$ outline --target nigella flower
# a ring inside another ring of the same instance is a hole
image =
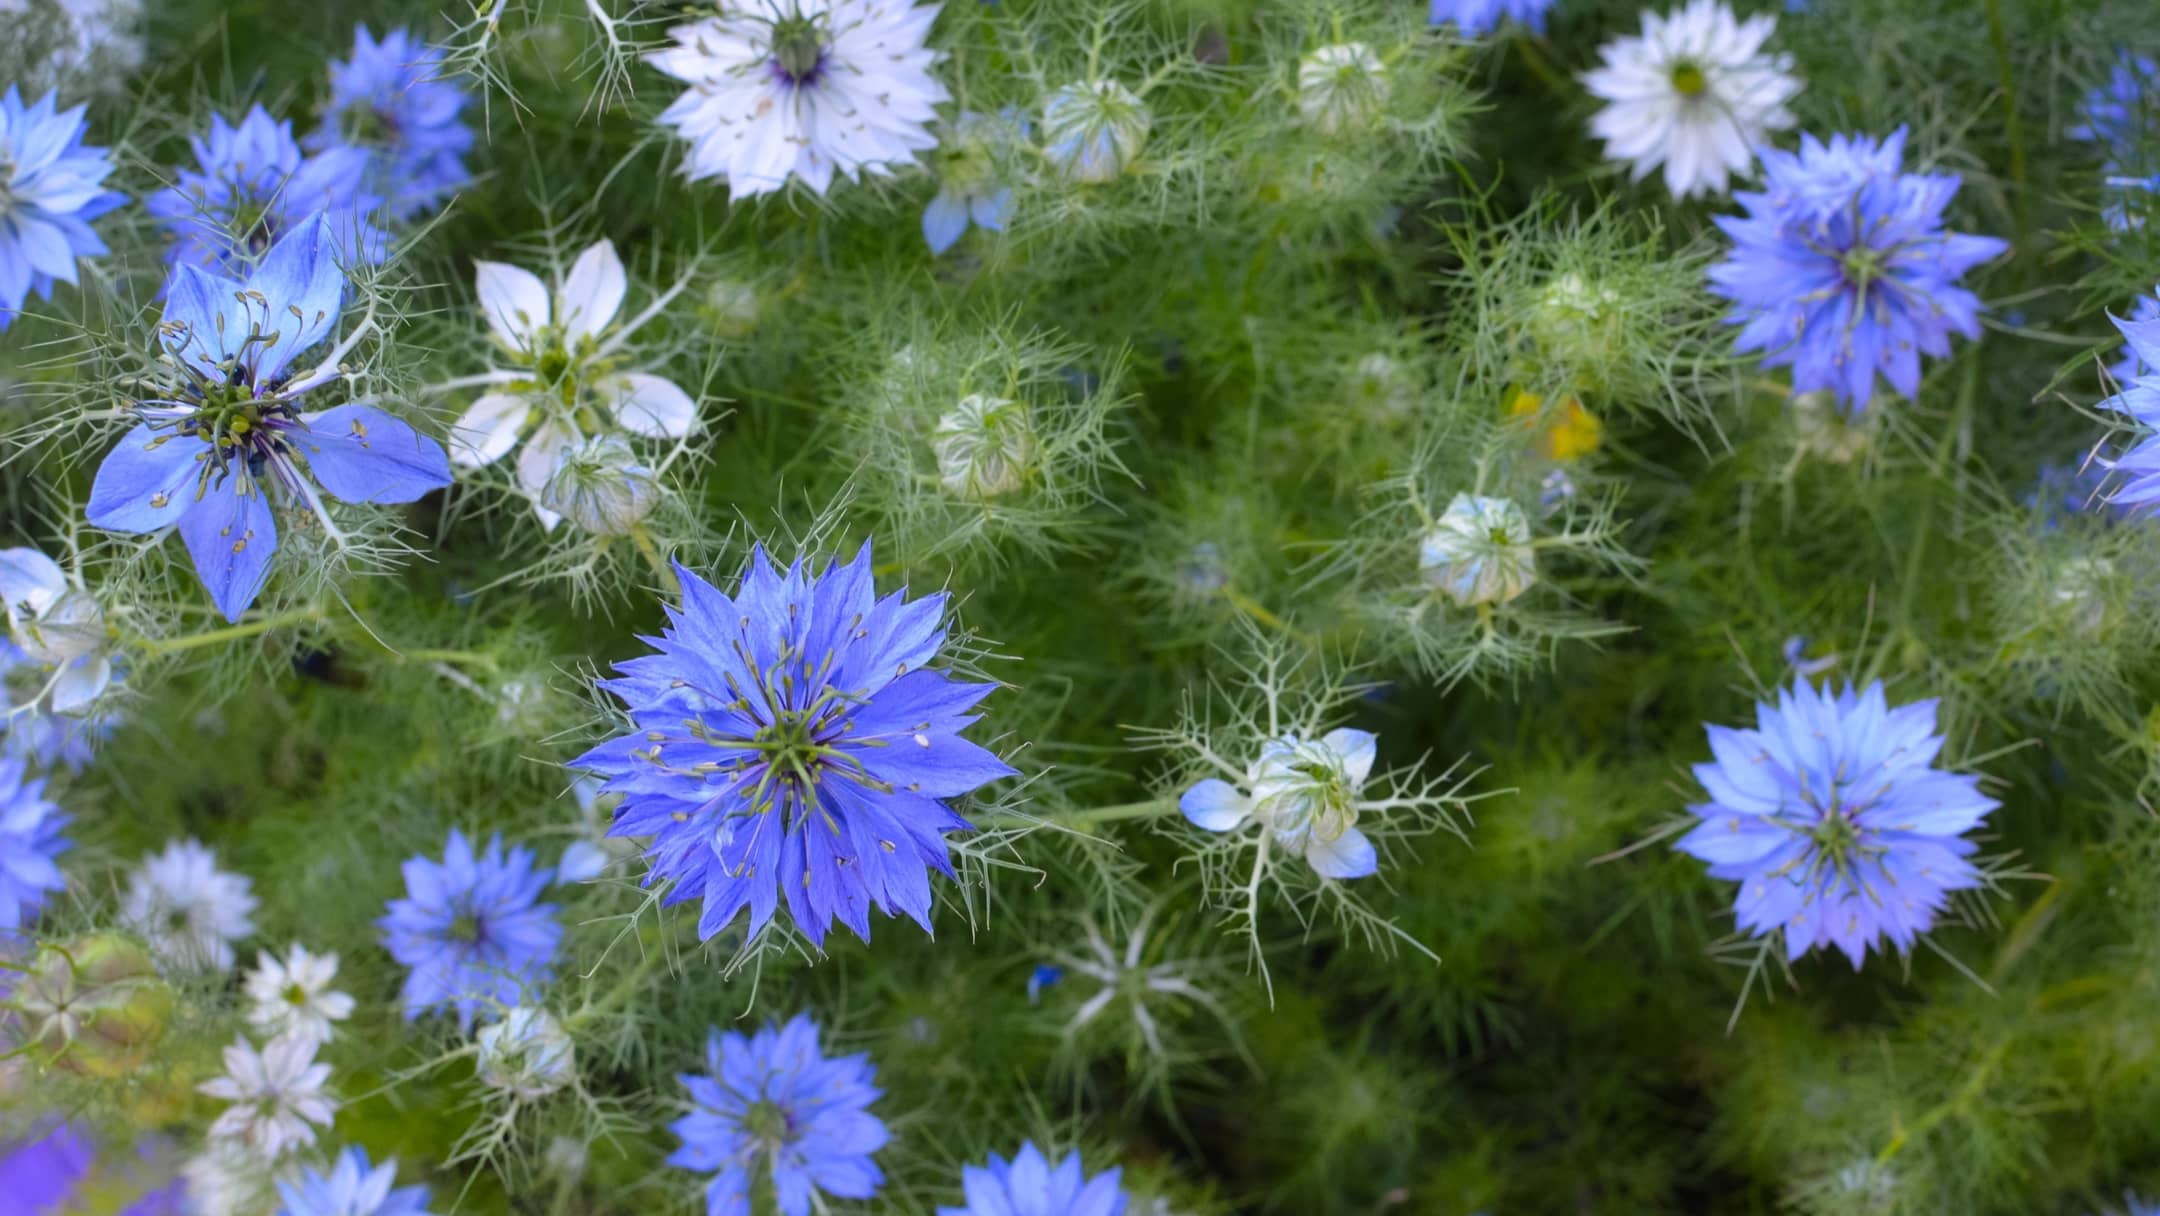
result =
[[[2121,484],[2101,501],[2116,512],[2147,514],[2160,499],[2160,318],[2145,320],[2114,320],[2129,346],[2132,361],[2143,363],[2143,374],[2129,380],[2116,395],[2101,402],[2101,407],[2127,415],[2140,429],[2140,433],[2127,450],[2112,458],[2095,458],[2095,463],[2121,476]]]
[[[456,1009],[461,1028],[468,1029],[483,1003],[507,1007],[552,977],[552,960],[563,932],[554,917],[556,904],[536,902],[553,875],[546,867],[536,867],[532,850],[519,846],[505,851],[500,836],[491,838],[484,852],[476,855],[461,831],[451,830],[442,863],[416,856],[402,864],[408,897],[389,902],[387,914],[377,921],[392,957],[411,969],[400,993],[408,1021],[431,1008],[450,1006]]]
[[[938,418],[930,438],[942,489],[958,497],[986,500],[1021,489],[1035,471],[1039,445],[1025,403],[972,393]]]
[[[675,880],[667,902],[703,898],[699,936],[710,939],[747,906],[753,936],[771,919],[783,892],[793,925],[819,946],[835,918],[867,941],[870,909],[906,914],[929,930],[930,869],[953,876],[943,833],[970,828],[945,802],[1015,771],[959,734],[978,719],[970,711],[995,685],[960,682],[929,666],[944,643],[944,592],[908,602],[904,590],[876,599],[869,543],[850,563],[811,574],[799,561],[777,574],[758,547],[733,599],[687,569],[675,567],[685,597],[650,654],[616,665],[621,677],[601,684],[627,703],[635,729],[570,762],[607,778],[603,788],[625,795],[610,835],[652,837],[650,882]]]
[[[507,1010],[499,1020],[483,1028],[475,1035],[476,1069],[483,1082],[520,1100],[537,1100],[561,1089],[576,1077],[574,1043],[559,1021],[545,1009],[521,1005]]]
[[[462,467],[482,467],[502,458],[523,440],[515,475],[543,525],[551,530],[562,516],[539,501],[566,452],[603,428],[643,437],[677,439],[689,434],[697,422],[695,401],[669,379],[643,372],[620,370],[622,347],[641,326],[661,312],[677,292],[669,291],[646,311],[610,332],[627,290],[627,277],[612,242],[604,239],[586,248],[552,292],[536,275],[505,263],[475,261],[477,299],[499,350],[511,364],[456,383],[479,383],[491,390],[475,400],[451,430],[451,460]]]
[[[1587,90],[1609,103],[1592,119],[1591,131],[1606,142],[1606,157],[1631,162],[1631,180],[1639,181],[1662,165],[1665,185],[1677,199],[1724,190],[1732,174],[1746,172],[1769,132],[1790,127],[1794,120],[1785,104],[1800,91],[1788,56],[1764,53],[1763,45],[1775,30],[1775,18],[1761,14],[1740,22],[1722,0],[1693,0],[1668,16],[1644,12],[1640,36],[1621,37],[1599,49],[1604,65],[1582,77]]]
[[[469,99],[461,87],[445,79],[442,53],[401,28],[390,31],[379,42],[365,24],[357,26],[351,61],[333,60],[329,63],[330,94],[320,127],[306,138],[305,147],[320,154],[343,147],[360,149],[368,158],[365,188],[382,198],[385,216],[402,221],[435,204],[471,179],[461,158],[474,142],[474,133],[459,115]]]
[[[2108,366],[2108,372],[2118,384],[2126,384],[2140,376],[2160,371],[2160,367],[2142,359],[2127,341],[2118,352],[2118,360]],[[2160,298],[2142,294],[2136,300],[2127,319],[2133,322],[2160,321]]]
[[[228,971],[234,963],[232,944],[254,931],[251,916],[257,905],[248,878],[220,870],[215,853],[194,839],[170,842],[160,854],[145,858],[132,874],[121,907],[121,925],[142,936],[163,966],[180,971]]]
[[[935,161],[940,190],[922,214],[922,232],[933,254],[943,254],[965,234],[971,223],[990,231],[1003,232],[1012,208],[1013,190],[997,178],[999,162],[1030,135],[1030,125],[1015,108],[1005,107],[993,115],[963,109],[953,123]]]
[[[4,941],[38,914],[47,896],[64,888],[64,879],[55,861],[72,846],[60,834],[70,818],[44,796],[45,781],[29,776],[25,765],[16,758],[0,756],[0,941]]]
[[[867,1054],[826,1058],[821,1049],[819,1027],[806,1015],[798,1015],[781,1028],[766,1027],[751,1036],[713,1031],[706,1046],[707,1074],[683,1074],[679,1078],[690,1091],[693,1111],[670,1126],[683,1143],[668,1159],[669,1164],[696,1171],[716,1171],[707,1189],[707,1216],[750,1216],[754,1174],[769,1171],[783,1216],[808,1216],[818,1192],[840,1198],[866,1199],[876,1195],[884,1176],[871,1158],[889,1139],[884,1123],[867,1108],[881,1096]]]
[[[1424,581],[1462,606],[1511,602],[1536,582],[1536,552],[1527,515],[1513,500],[1457,492],[1430,531],[1419,542],[1419,569]]]
[[[1708,863],[1711,876],[1736,881],[1735,913],[1740,926],[1758,937],[1780,930],[1788,958],[1796,959],[1815,946],[1834,945],[1858,968],[1867,952],[1887,938],[1902,954],[1929,928],[1952,892],[1979,887],[1983,877],[1967,859],[1977,847],[1963,836],[2000,804],[1978,792],[1978,778],[1931,767],[1946,740],[1937,732],[1936,700],[1891,708],[1879,683],[1835,693],[1797,681],[1772,703],[1758,704],[1755,729],[1707,726],[1713,761],[1693,768],[1710,800],[1689,808],[1702,822],[1675,844],[1678,849]]]
[[[243,1145],[261,1161],[275,1161],[294,1149],[315,1144],[315,1126],[329,1126],[338,1103],[324,1092],[332,1068],[316,1061],[317,1041],[296,1036],[275,1038],[259,1051],[243,1037],[224,1049],[225,1074],[197,1086],[198,1092],[233,1103],[209,1128],[211,1138]]]
[[[2152,134],[2152,87],[2160,81],[2160,68],[2152,59],[2121,48],[2106,83],[2089,91],[2080,110],[2082,121],[2065,129],[2065,134],[2072,139],[2106,145],[2110,164],[2120,163],[2127,152],[2133,163],[2142,157],[2144,142]]]
[[[22,1140],[0,1146],[0,1187],[19,1211],[33,1214],[58,1213],[71,1209],[78,1184],[89,1174],[96,1156],[94,1144],[73,1125],[61,1121],[48,1127],[34,1124]]]
[[[1362,805],[1358,797],[1376,757],[1376,737],[1369,732],[1341,727],[1317,739],[1304,739],[1294,733],[1266,741],[1246,774],[1244,790],[1218,777],[1202,780],[1184,792],[1178,805],[1188,820],[1213,833],[1236,830],[1254,821],[1260,824],[1281,847],[1304,858],[1316,873],[1328,878],[1351,879],[1372,875],[1377,869],[1377,850],[1355,825]]]
[[[1710,270],[1713,292],[1734,303],[1727,322],[1741,326],[1735,349],[1766,352],[1763,367],[1791,365],[1794,391],[1831,390],[1846,408],[1858,413],[1870,399],[1878,371],[1898,392],[1914,397],[1920,384],[1920,355],[1947,356],[1950,334],[1977,337],[1980,301],[1957,283],[1966,272],[2007,250],[2003,240],[1945,231],[1942,214],[1962,182],[1958,174],[1902,174],[1904,127],[1881,142],[1865,136],[1834,136],[1828,144],[1803,134],[1800,153],[1763,150],[1766,190],[1735,195],[1749,214],[1715,221],[1736,242],[1729,258]]]
[[[334,1023],[349,1017],[356,1003],[349,994],[329,988],[338,971],[339,959],[336,953],[316,954],[295,943],[284,959],[261,953],[257,967],[246,976],[243,987],[252,1004],[247,1020],[260,1033],[270,1036],[291,1035],[325,1044],[335,1037]]]
[[[17,88],[11,85],[0,99],[0,330],[6,330],[33,290],[41,299],[49,299],[54,281],[76,284],[78,259],[106,254],[108,250],[89,223],[127,201],[125,195],[102,188],[114,168],[108,148],[84,145],[85,107],[57,110],[55,92],[26,107]]]
[[[170,282],[159,334],[173,378],[160,397],[145,399],[136,409],[143,421],[123,438],[97,470],[86,514],[93,525],[125,532],[156,532],[177,525],[201,580],[226,618],[236,621],[261,593],[279,540],[272,499],[304,504],[338,537],[318,489],[351,503],[406,503],[451,483],[448,461],[440,446],[382,410],[355,402],[314,413],[299,412],[304,395],[343,376],[337,364],[359,331],[309,371],[286,374],[293,359],[325,338],[336,325],[346,279],[335,261],[330,223],[319,215],[279,240],[243,283],[180,265]]]
[[[1298,111],[1320,135],[1334,137],[1368,130],[1382,114],[1391,89],[1385,63],[1370,46],[1360,41],[1321,46],[1301,59],[1296,75]]]
[[[541,493],[535,509],[551,512],[595,536],[631,535],[660,502],[660,488],[652,469],[637,459],[626,442],[614,435],[602,435],[585,440],[563,452]]]
[[[176,238],[167,259],[175,267],[192,266],[219,274],[234,274],[319,215],[328,225],[342,259],[379,263],[387,256],[387,237],[372,221],[382,200],[363,187],[369,157],[358,148],[333,148],[305,158],[288,122],[273,119],[258,103],[234,126],[221,115],[213,115],[208,138],[190,137],[199,167],[176,169],[177,183],[147,197],[144,208]]]
[[[113,676],[112,646],[102,611],[94,598],[53,561],[38,550],[21,548],[0,550],[0,613],[4,613],[12,647],[44,676],[32,700],[60,714],[79,713],[89,708],[106,689]]]
[[[992,1152],[985,1167],[965,1166],[962,1175],[964,1207],[938,1207],[938,1216],[1123,1216],[1130,1197],[1120,1188],[1121,1169],[1113,1168],[1090,1178],[1085,1175],[1080,1155],[1076,1150],[1054,1165],[1030,1140],[1010,1161]]]
[[[645,56],[656,69],[691,86],[659,118],[691,145],[683,170],[691,180],[722,179],[734,198],[775,192],[793,178],[823,196],[837,173],[855,181],[860,174],[886,176],[938,142],[928,128],[949,93],[930,71],[940,56],[925,45],[940,5],[913,5],[906,0],[761,0],[720,6],[720,12],[669,30],[674,45]]]
[[[1546,14],[1556,0],[1431,0],[1430,24],[1453,22],[1465,36],[1476,37],[1491,31],[1506,21],[1515,21],[1540,34],[1544,33]]]
[[[1152,129],[1152,115],[1139,95],[1117,80],[1097,79],[1060,88],[1044,100],[1043,119],[1044,155],[1062,174],[1078,182],[1101,183],[1114,180],[1131,168],[1146,145]]]
[[[276,1216],[427,1216],[428,1187],[422,1186],[395,1188],[397,1170],[395,1160],[373,1167],[365,1150],[350,1146],[342,1151],[327,1174],[310,1165],[304,1169],[297,1180],[279,1179],[276,1184],[281,1203]]]

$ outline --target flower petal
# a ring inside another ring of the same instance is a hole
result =
[[[530,351],[532,339],[550,323],[549,298],[547,289],[540,279],[521,268],[503,263],[476,260],[476,291],[481,309],[496,337],[512,350]]]
[[[369,406],[354,404],[303,416],[307,430],[291,434],[292,442],[305,457],[316,480],[336,498],[353,503],[401,503],[414,501],[433,490],[448,486],[453,478],[443,448],[401,420]]]
[[[611,240],[602,239],[582,252],[570,271],[560,294],[558,322],[563,328],[567,342],[573,346],[583,337],[597,338],[616,316],[626,292],[626,275]]]
[[[1244,793],[1221,779],[1209,778],[1198,783],[1186,791],[1179,799],[1179,808],[1188,820],[1205,830],[1218,832],[1230,830],[1242,824],[1251,814],[1251,801]]]
[[[1350,827],[1332,841],[1311,840],[1304,855],[1316,872],[1325,877],[1337,879],[1352,879],[1372,875],[1377,870],[1377,853],[1367,837],[1355,827]]]
[[[449,437],[449,460],[460,467],[481,467],[492,463],[508,453],[516,444],[521,430],[532,412],[528,400],[523,394],[493,393],[479,397],[453,425]]]
[[[697,407],[693,399],[673,382],[662,377],[641,373],[627,373],[603,383],[600,391],[612,397],[615,421],[625,430],[639,436],[651,438],[679,438],[691,433],[696,423]]]
[[[180,521],[180,532],[194,561],[197,573],[218,608],[229,621],[238,621],[262,590],[278,540],[273,514],[260,487],[250,477],[237,472],[210,490],[201,503]]]
[[[103,460],[95,476],[85,516],[95,526],[126,532],[152,532],[175,523],[197,504],[197,481],[210,446],[194,436],[156,430],[144,423],[128,433]]]

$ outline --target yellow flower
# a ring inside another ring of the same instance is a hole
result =
[[[1603,426],[1596,417],[1584,408],[1578,398],[1570,396],[1565,399],[1557,418],[1545,418],[1541,396],[1521,390],[1515,390],[1509,401],[1509,416],[1538,431],[1538,449],[1542,455],[1556,462],[1572,462],[1595,451],[1601,442]]]

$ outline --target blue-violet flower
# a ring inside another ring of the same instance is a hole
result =
[[[456,1009],[461,1027],[468,1030],[483,1003],[507,1009],[552,977],[552,960],[562,935],[553,904],[536,901],[553,876],[549,869],[536,866],[533,851],[520,845],[505,852],[500,836],[493,837],[477,856],[461,831],[451,830],[442,862],[414,856],[403,864],[408,897],[389,902],[387,914],[377,922],[391,956],[411,969],[400,993],[408,1021],[431,1008],[450,1006]]]
[[[1121,1170],[1116,1167],[1089,1178],[1084,1175],[1080,1154],[1075,1150],[1054,1166],[1032,1142],[1025,1142],[1010,1162],[993,1152],[985,1167],[965,1167],[961,1176],[965,1203],[962,1207],[938,1207],[938,1216],[1123,1216],[1130,1199],[1120,1187]]]
[[[469,99],[463,88],[446,78],[442,54],[400,27],[376,40],[365,24],[356,27],[354,47],[350,61],[332,60],[329,65],[330,91],[321,126],[304,141],[308,149],[322,154],[339,147],[359,148],[369,159],[365,188],[383,199],[387,219],[402,220],[438,203],[471,179],[461,157],[474,143],[474,133],[460,116]]]
[[[235,125],[214,114],[207,139],[190,137],[199,168],[177,168],[176,183],[147,197],[144,208],[176,238],[167,259],[175,268],[185,265],[233,276],[284,238],[320,214],[328,224],[341,260],[380,263],[388,254],[387,236],[374,222],[382,200],[365,189],[368,153],[356,148],[332,148],[305,158],[288,122],[275,120],[257,104]]]
[[[77,260],[106,254],[107,248],[89,223],[125,202],[126,195],[104,189],[103,182],[115,168],[107,148],[84,145],[85,109],[81,105],[59,111],[54,92],[26,107],[17,88],[11,85],[0,99],[0,330],[6,330],[33,290],[41,299],[49,299],[53,282],[77,283]]]

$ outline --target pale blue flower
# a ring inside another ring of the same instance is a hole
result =
[[[258,104],[236,125],[214,114],[207,138],[190,137],[199,167],[177,169],[176,183],[147,197],[144,208],[176,238],[166,257],[175,268],[186,266],[234,277],[284,238],[320,217],[328,226],[341,260],[380,263],[388,254],[388,237],[375,223],[382,200],[364,187],[369,155],[357,148],[330,148],[313,157],[304,156],[288,122],[274,119]]]
[[[1089,1178],[1084,1173],[1080,1155],[1076,1150],[1054,1165],[1032,1142],[1025,1142],[1010,1161],[993,1152],[984,1167],[968,1166],[963,1169],[962,1184],[965,1202],[961,1207],[939,1206],[937,1216],[1124,1216],[1130,1197],[1120,1188],[1121,1170],[1115,1167]]]
[[[85,108],[80,106],[58,111],[54,92],[27,107],[12,84],[0,98],[0,330],[6,330],[31,293],[49,300],[53,282],[77,283],[77,261],[109,252],[89,222],[125,203],[126,195],[104,189],[103,184],[114,168],[108,149],[85,145]]]
[[[438,203],[471,179],[462,158],[474,143],[474,133],[460,115],[470,99],[464,89],[447,78],[442,53],[401,28],[390,31],[378,42],[364,23],[356,28],[352,59],[329,61],[330,94],[320,127],[305,139],[307,149],[325,153],[337,148],[356,148],[368,157],[365,187],[384,198],[384,215],[393,220],[403,220]]]
[[[427,1216],[428,1187],[422,1186],[395,1188],[397,1166],[393,1160],[373,1167],[365,1150],[350,1146],[340,1154],[327,1174],[311,1166],[304,1168],[297,1181],[280,1179],[276,1184],[281,1201],[277,1216]]]
[[[1507,21],[1514,21],[1541,35],[1544,31],[1547,14],[1556,0],[1431,0],[1430,23],[1453,22],[1465,36],[1476,37],[1492,31]]]
[[[537,901],[552,875],[526,847],[505,850],[498,835],[477,855],[461,832],[451,830],[442,862],[414,856],[402,865],[408,897],[392,901],[378,924],[390,955],[410,969],[400,995],[408,1021],[430,1009],[447,1006],[456,1009],[461,1027],[468,1029],[483,1004],[508,1008],[552,977],[552,962],[562,936],[554,904]]]

